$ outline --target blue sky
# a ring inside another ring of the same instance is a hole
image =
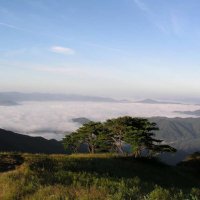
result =
[[[0,0],[0,91],[75,93],[79,94],[107,96],[121,98],[165,98],[169,99],[188,98],[200,98],[200,83],[200,4],[199,0],[83,0],[11,0]]]

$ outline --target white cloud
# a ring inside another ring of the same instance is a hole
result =
[[[16,106],[0,106],[0,127],[6,129],[29,135],[36,136],[40,135],[46,138],[53,138],[60,139],[64,136],[66,131],[72,131],[78,128],[79,124],[75,123],[70,119],[78,117],[84,117],[88,118],[92,120],[107,120],[105,119],[126,115],[142,117],[160,116],[173,117],[190,117],[190,116],[178,113],[174,113],[174,111],[191,111],[198,110],[200,106],[194,105],[156,104],[126,103],[83,102],[23,102],[22,105]]]
[[[50,49],[51,52],[62,54],[67,55],[74,55],[75,53],[75,51],[73,49],[65,47],[59,46],[52,46]]]

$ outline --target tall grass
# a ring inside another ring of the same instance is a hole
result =
[[[94,155],[83,154],[67,156],[63,155],[43,155],[21,154],[13,159],[23,158],[24,162],[20,165],[15,163],[15,169],[10,171],[6,170],[0,174],[0,199],[5,200],[91,200],[135,200],[139,199],[144,200],[182,200],[187,199],[196,200],[200,199],[199,181],[197,177],[194,177],[179,168],[167,166],[157,161],[153,160],[127,158],[104,154]],[[0,162],[5,164],[6,156],[13,157],[7,153],[3,155]]]

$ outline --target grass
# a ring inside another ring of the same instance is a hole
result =
[[[135,159],[131,157],[121,157],[109,154],[81,154],[66,156],[68,155],[52,155],[30,154],[0,153],[0,199],[3,200],[87,200],[135,200],[139,199],[144,200],[182,200],[187,199],[196,200],[200,199],[200,177],[195,176],[192,171],[185,168],[168,166],[156,160],[150,160],[143,158],[139,159]]]

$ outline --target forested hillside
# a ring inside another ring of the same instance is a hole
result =
[[[200,118],[175,118],[157,117],[153,117],[155,118],[150,118],[150,121],[155,122],[158,126],[160,130],[156,132],[156,137],[164,140],[164,141],[177,149],[177,152],[173,155],[171,155],[167,154],[163,155],[164,160],[168,162],[168,163],[175,164],[179,162],[184,159],[187,155],[192,153],[196,151],[200,151]]]
[[[18,134],[13,132],[0,129],[0,151],[9,151],[20,152],[39,153],[64,153],[64,151],[63,147],[61,143],[55,140],[48,140],[44,138],[40,137],[31,137],[26,135]]]

